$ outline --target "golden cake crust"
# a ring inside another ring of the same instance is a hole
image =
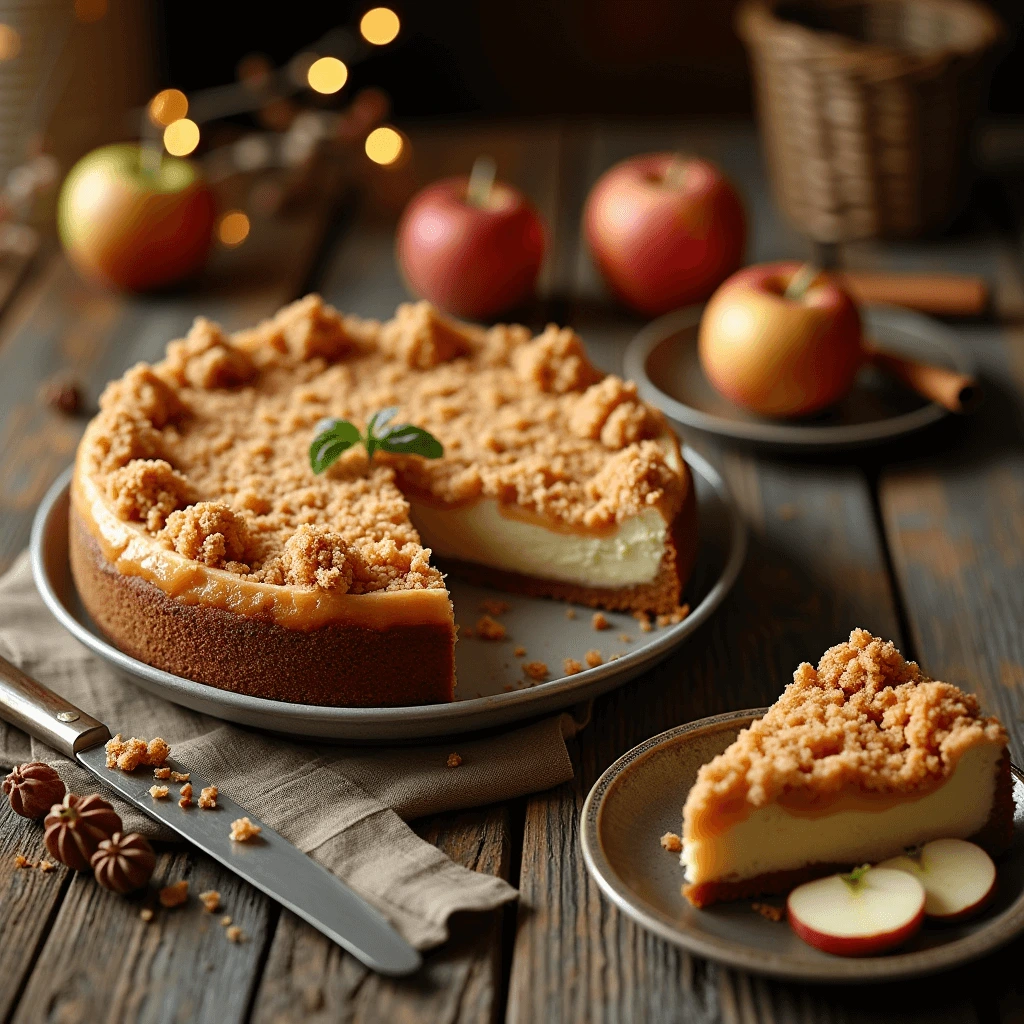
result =
[[[861,791],[911,795],[948,780],[963,752],[980,743],[1007,744],[1006,732],[996,718],[980,716],[977,698],[947,683],[930,680],[915,662],[904,660],[892,643],[855,628],[848,641],[826,651],[816,669],[804,662],[795,672],[793,681],[763,718],[741,732],[730,748],[701,768],[684,807],[684,819],[713,818],[716,807],[746,804],[752,808],[763,807],[783,794],[803,791],[820,797],[854,787]]]

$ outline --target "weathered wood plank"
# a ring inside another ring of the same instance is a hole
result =
[[[161,853],[148,893],[142,897],[126,898],[103,889],[87,874],[74,875],[12,1019],[25,1024],[54,1021],[63,1024],[93,1024],[100,1021],[182,1022],[191,1021],[244,1022],[276,909],[270,900],[207,857],[181,852]],[[154,905],[156,889],[184,878],[190,883],[190,901],[182,907],[166,909],[156,904],[152,922],[142,921],[139,908]],[[208,889],[221,892],[223,911],[206,914],[195,895]],[[219,921],[227,913],[247,937],[239,945],[229,941]]]
[[[41,824],[17,817],[5,797],[0,803],[0,934],[3,950],[3,969],[0,973],[0,1019],[8,1020],[27,975],[30,971],[49,928],[53,916],[62,899],[70,872],[60,864],[56,871],[45,873],[36,869],[16,867],[15,857],[20,854],[36,865],[44,857],[52,862],[43,843],[43,830]]]
[[[642,739],[678,723],[722,711],[765,704],[776,698],[800,660],[812,660],[858,625],[900,640],[899,627],[867,479],[857,464],[770,461],[735,451],[717,454],[752,530],[751,551],[736,590],[716,618],[678,653],[642,679],[596,702],[591,726],[579,737],[575,781],[527,803],[520,884],[522,894],[507,1018],[514,1023],[541,1020],[581,1021],[682,1020],[728,1021],[845,1019],[846,994],[764,981],[697,960],[639,929],[604,900],[585,872],[576,834],[583,798],[601,771],[615,758]],[[741,131],[692,136],[628,130],[594,139],[581,185],[589,184],[600,170],[631,152],[680,147],[716,158],[744,188],[756,227],[751,259],[805,255],[802,245],[773,220],[751,135]],[[622,313],[610,317],[596,293],[587,255],[579,251],[573,260],[575,290],[585,300],[573,307],[574,321],[604,367],[614,370],[636,323]],[[924,996],[925,986],[911,986],[913,994],[899,1005],[863,1003],[850,1020],[930,1019],[927,1011],[910,1011]],[[973,1008],[947,988],[940,999],[922,1003],[954,1020],[972,1020]]]
[[[451,923],[451,938],[440,948],[426,955],[424,968],[412,978],[399,980],[374,975],[299,919],[287,912],[282,914],[254,1006],[253,1024],[285,1024],[292,1021],[316,1024],[341,1020],[356,1022],[489,1022],[497,1019],[500,988],[501,910],[492,913],[467,915]],[[419,827],[420,834],[466,868],[508,877],[510,842],[508,810],[486,809],[433,819]]]

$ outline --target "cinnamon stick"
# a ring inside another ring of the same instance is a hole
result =
[[[865,357],[873,364],[894,377],[923,397],[940,405],[952,412],[960,414],[970,411],[978,405],[982,398],[982,390],[976,377],[941,366],[922,362],[880,350],[872,344],[864,343]]]
[[[836,274],[840,283],[856,302],[895,305],[913,309],[930,315],[958,317],[975,317],[983,315],[989,307],[989,290],[987,282],[982,277],[947,274],[912,274],[850,270]]]

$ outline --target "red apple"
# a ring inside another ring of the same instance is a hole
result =
[[[863,361],[861,319],[853,300],[826,274],[818,274],[801,294],[791,298],[785,293],[800,266],[795,263],[771,263],[748,267],[734,274],[717,290],[704,311],[699,328],[698,345],[700,361],[707,378],[718,391],[738,405],[765,416],[788,417],[807,415],[832,405],[847,394]]]
[[[704,301],[724,279],[740,266],[746,242],[746,223],[743,207],[736,190],[713,163],[668,152],[635,156],[612,167],[596,183],[587,199],[584,215],[585,235],[595,261],[609,288],[625,305],[653,317],[688,304]]]
[[[469,180],[466,176],[444,179],[429,185],[412,198],[402,215],[397,234],[397,259],[409,290],[452,314],[473,319],[490,319],[526,301],[533,293],[544,256],[546,233],[541,217],[523,193],[508,184],[495,182],[485,189],[481,198],[472,203],[467,196]]]
[[[58,204],[58,229],[68,257],[83,275],[109,286],[133,290],[146,290],[174,283],[200,271],[209,251],[215,219],[215,202],[195,163],[164,154],[152,171],[144,168],[138,144],[120,144],[101,147],[86,155],[72,168],[64,182]]]
[[[988,903],[996,889],[996,868],[988,854],[977,845],[961,839],[940,839],[925,844],[915,856],[896,856],[883,862],[877,867],[905,871],[918,879],[924,888],[926,896],[925,913],[929,917],[945,921],[958,920],[976,913]]]
[[[847,956],[863,956],[875,954],[903,943],[919,930],[924,918],[925,892],[920,882],[912,875],[902,871],[864,866],[846,875],[834,875],[803,884],[792,891],[787,899],[787,914],[794,931],[807,943],[826,952]]]

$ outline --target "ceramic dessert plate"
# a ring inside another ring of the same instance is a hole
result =
[[[625,377],[636,381],[641,396],[682,427],[766,447],[812,450],[844,449],[876,444],[914,433],[951,415],[946,409],[921,397],[873,367],[862,369],[849,396],[825,413],[797,421],[771,421],[746,412],[719,395],[703,374],[697,354],[697,333],[702,307],[689,307],[659,318],[641,331],[630,344],[624,356]],[[861,309],[866,333],[881,349],[969,374],[975,372],[971,358],[948,328],[927,316],[894,307],[870,306]]]
[[[744,526],[719,473],[698,454],[686,448],[683,454],[693,473],[697,493],[699,544],[695,568],[682,597],[692,610],[681,622],[644,632],[628,613],[604,612],[610,628],[598,631],[592,627],[593,609],[476,586],[453,577],[447,579],[459,626],[472,628],[483,613],[483,601],[505,601],[509,610],[498,617],[508,634],[501,642],[473,637],[460,640],[456,649],[458,684],[454,703],[405,707],[326,707],[270,700],[224,691],[154,668],[121,652],[104,637],[81,606],[68,563],[68,489],[70,470],[57,480],[42,502],[34,522],[31,545],[34,577],[43,599],[60,622],[85,645],[126,673],[138,686],[191,709],[243,724],[294,735],[372,741],[436,737],[500,726],[567,707],[618,686],[644,672],[675,649],[713,614],[735,581],[747,549]],[[550,667],[550,680],[533,684],[523,672],[523,663],[539,661]],[[568,657],[585,666],[578,674],[563,676],[562,665]],[[595,650],[601,653],[602,664],[586,668],[586,652]],[[516,647],[526,648],[525,657],[515,657]]]
[[[722,903],[699,911],[680,894],[684,874],[677,855],[660,847],[660,837],[667,832],[679,833],[683,804],[701,766],[726,749],[741,730],[768,711],[764,708],[726,714],[683,725],[647,740],[621,757],[599,778],[583,806],[581,834],[585,863],[604,894],[625,913],[661,937],[696,954],[746,970],[793,980],[852,983],[907,978],[945,970],[979,957],[1008,942],[1024,928],[1024,774],[1012,768],[1015,804],[1014,839],[1009,852],[998,860],[997,894],[992,904],[979,916],[957,924],[926,925],[904,946],[889,954],[849,959],[821,952],[800,940],[785,921],[774,922],[753,911],[750,900]],[[784,909],[784,897],[771,897],[760,901]]]

